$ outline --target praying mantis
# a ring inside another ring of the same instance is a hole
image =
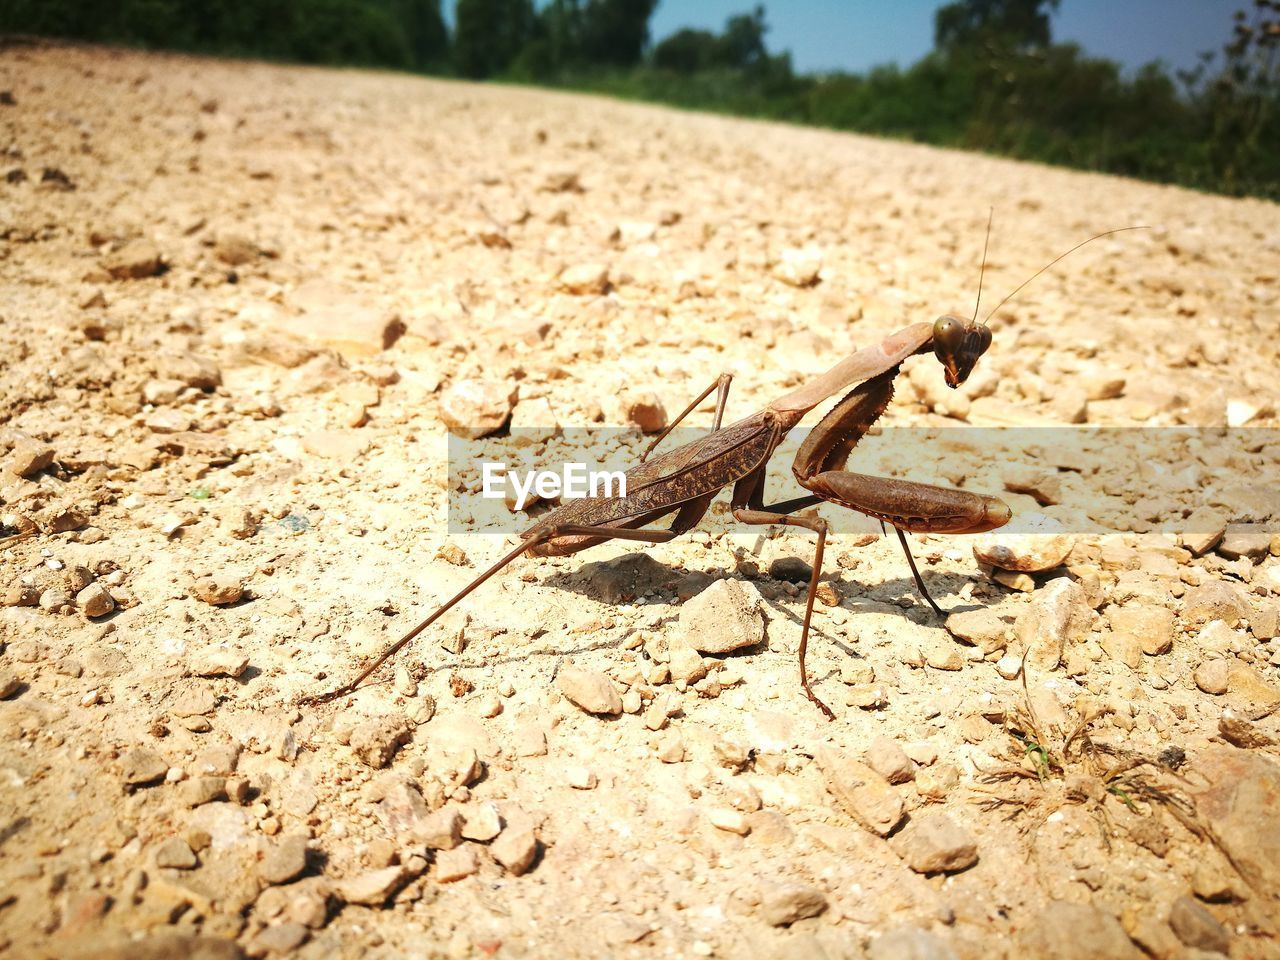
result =
[[[327,693],[302,698],[302,705],[328,702],[350,693],[445,613],[520,556],[566,557],[613,539],[660,545],[696,528],[717,495],[731,485],[731,514],[746,525],[781,525],[806,529],[817,535],[798,650],[800,685],[807,697],[831,721],[836,715],[811,689],[806,666],[807,647],[828,530],[825,519],[796,513],[824,502],[854,510],[894,527],[919,591],[939,617],[944,613],[927,592],[906,539],[905,533],[977,534],[999,528],[1011,519],[1011,509],[997,497],[953,488],[862,474],[845,469],[852,450],[887,408],[902,364],[913,355],[932,353],[941,365],[946,384],[953,389],[963,384],[992,342],[991,329],[977,320],[978,304],[971,320],[947,314],[933,322],[917,322],[841,360],[831,369],[741,420],[722,426],[733,375],[721,373],[644,451],[640,463],[626,472],[625,495],[567,501],[524,530],[517,545],[382,653],[348,682]],[[823,402],[844,394],[802,442],[792,466],[793,477],[808,494],[773,504],[764,503],[765,476],[770,460],[787,433]],[[714,425],[708,434],[650,460],[656,446],[715,391]],[[1088,242],[1133,226],[1092,236],[1056,258],[1013,291],[986,318],[1042,273]],[[667,526],[654,525],[671,516]]]

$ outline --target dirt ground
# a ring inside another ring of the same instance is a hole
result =
[[[1193,491],[1227,477],[1226,494],[1179,500],[1186,532],[1074,533],[982,538],[980,566],[970,537],[912,536],[925,579],[942,605],[967,608],[945,629],[918,597],[894,537],[840,533],[829,545],[808,664],[833,723],[803,698],[795,667],[812,533],[711,524],[664,546],[604,545],[576,558],[517,561],[355,693],[319,707],[297,702],[340,681],[516,542],[448,531],[446,421],[566,428],[634,419],[676,412],[724,370],[735,419],[908,323],[972,310],[988,208],[996,210],[983,301],[991,304],[1079,239],[1117,226],[1149,225],[1090,243],[993,317],[994,345],[965,389],[950,395],[931,356],[913,359],[885,421],[892,425],[1045,425],[1275,427],[1280,397],[1280,215],[1273,205],[874,139],[500,86],[69,47],[7,46],[0,63],[0,737],[0,952],[19,957],[883,957],[1280,957],[1280,642],[1275,431],[1229,455],[1197,440],[1173,458]],[[1002,495],[1018,514],[1057,515],[1082,470],[1047,446],[1029,475],[977,450],[961,475],[933,476],[928,451],[912,458],[911,475]],[[1136,511],[1163,474],[1144,457],[1114,457]]]

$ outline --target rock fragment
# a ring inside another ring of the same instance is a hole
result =
[[[21,682],[15,674],[8,670],[0,670],[0,700],[7,699],[19,691],[22,686]]]
[[[216,646],[202,649],[193,656],[191,663],[191,669],[194,674],[203,677],[227,676],[234,678],[240,677],[248,667],[249,660],[247,655],[240,651],[222,646]]]
[[[560,671],[557,677],[557,686],[569,701],[584,711],[593,714],[615,716],[622,713],[622,704],[620,696],[607,676],[598,671],[574,667],[569,667]]]
[[[1195,949],[1223,955],[1228,955],[1230,948],[1230,937],[1225,927],[1201,904],[1191,897],[1181,896],[1173,902],[1169,916],[1169,924],[1178,940],[1187,946]]]
[[[905,783],[913,778],[915,770],[915,765],[897,741],[883,735],[876,737],[868,747],[865,758],[868,765],[887,781],[892,784]]]
[[[115,610],[115,601],[111,594],[102,584],[96,582],[90,584],[79,592],[76,596],[76,603],[87,618],[94,619],[105,616]]]
[[[1028,662],[1043,669],[1054,669],[1060,664],[1067,646],[1083,639],[1090,628],[1093,613],[1079,584],[1067,577],[1059,577],[1040,589],[1018,615],[1014,627],[1015,634],[1027,653]]]
[[[973,553],[978,562],[1005,570],[1028,573],[1049,570],[1061,564],[1070,552],[1073,543],[1060,521],[1042,514],[1032,513],[1019,518],[1019,529],[1026,532],[1014,533],[1000,530],[977,536],[972,545]]]
[[[532,865],[536,857],[538,848],[537,841],[532,831],[528,829],[506,828],[488,848],[494,857],[510,874],[517,876],[524,874]]]
[[[258,932],[249,943],[247,949],[250,955],[255,957],[283,955],[295,950],[307,941],[311,934],[306,925],[294,922],[272,922]]]
[[[439,406],[440,416],[448,430],[456,436],[465,439],[478,439],[500,430],[510,417],[518,391],[514,385],[502,381],[482,379],[466,379],[457,381],[441,394]]]
[[[754,586],[737,580],[728,579],[717,581],[681,606],[676,632],[686,645],[703,654],[719,655],[758,644],[764,640],[764,624],[761,596]]]
[[[636,427],[646,434],[657,433],[666,427],[668,420],[666,408],[659,397],[651,391],[640,391],[628,390],[623,393],[620,400],[622,414],[627,423]]]
[[[1225,713],[1219,720],[1218,729],[1219,735],[1225,740],[1235,746],[1246,749],[1257,749],[1274,745],[1276,741],[1246,719],[1234,716],[1229,713]]]
[[[468,807],[464,812],[464,822],[461,832],[464,839],[482,842],[488,842],[497,836],[502,828],[502,823],[496,806],[491,803],[483,803],[478,805]]]
[[[103,266],[114,279],[121,280],[141,279],[155,276],[164,271],[163,258],[156,244],[150,240],[140,239],[128,243],[108,256],[103,262]]]
[[[1138,643],[1144,654],[1151,656],[1166,654],[1171,648],[1174,628],[1174,613],[1166,608],[1154,605],[1138,605],[1140,606],[1115,608],[1108,611],[1112,632],[1131,637]]]
[[[823,262],[822,252],[813,246],[802,248],[787,248],[782,251],[780,258],[774,267],[774,276],[788,285],[801,288],[815,285],[819,280]]]
[[[957,955],[943,939],[935,934],[917,927],[901,927],[884,934],[871,941],[866,952],[867,960],[957,960]]]
[[[445,883],[458,881],[474,874],[478,871],[479,866],[474,848],[470,845],[464,845],[453,849],[440,851],[436,855],[435,860],[436,870],[435,877],[438,882]]]
[[[987,655],[1005,647],[1010,626],[995,609],[986,607],[975,610],[968,610],[951,613],[946,620],[946,629],[954,637],[979,648]]]
[[[453,849],[461,843],[463,818],[459,810],[452,805],[435,811],[420,821],[412,830],[414,838],[421,842],[429,849],[441,851]]]
[[[847,811],[867,829],[880,836],[886,836],[900,823],[906,812],[902,798],[883,778],[870,767],[843,755],[825,745],[816,752],[815,759],[825,775],[827,788],[841,803]]]
[[[155,751],[145,746],[131,750],[122,756],[121,763],[124,783],[130,787],[150,784],[163,780],[169,769],[168,763]]]
[[[186,841],[180,837],[173,837],[163,843],[155,850],[154,859],[155,865],[160,868],[180,869],[184,870],[196,867],[198,862],[194,853]]]
[[[386,767],[392,760],[400,746],[408,742],[411,735],[409,724],[402,716],[382,716],[357,725],[351,732],[349,744],[355,756],[368,766],[375,768]]]
[[[760,917],[771,926],[788,926],[800,920],[821,915],[828,907],[827,897],[819,888],[809,884],[790,882],[777,884],[770,884],[765,887],[759,908]]]
[[[708,821],[717,829],[743,836],[749,834],[751,829],[746,814],[738,810],[722,808],[714,808],[707,813]]]
[[[1233,627],[1248,615],[1248,604],[1238,589],[1228,581],[1213,579],[1187,592],[1183,606],[1183,618],[1192,625],[1201,626],[1215,620],[1221,620],[1229,627]]]
[[[1221,540],[1226,530],[1228,519],[1221,511],[1207,505],[1202,505],[1194,510],[1184,523],[1185,529],[1181,537],[1182,545],[1195,556],[1201,556],[1212,550]]]
[[[257,258],[260,252],[257,244],[241,234],[229,231],[220,233],[216,240],[214,248],[214,255],[220,261],[230,266],[240,266],[250,262]]]
[[[707,668],[697,651],[679,642],[670,648],[668,666],[672,681],[688,685],[692,685],[707,675]]]
[[[1130,940],[1119,921],[1114,916],[1088,905],[1059,900],[1051,902],[1027,928],[1018,940],[1019,955],[1054,960],[1139,960],[1143,955]]]
[[[1226,693],[1228,688],[1229,668],[1228,660],[1221,658],[1214,658],[1201,663],[1193,670],[1193,679],[1197,687],[1202,691],[1211,695],[1221,695]]]
[[[218,800],[226,798],[226,778],[218,776],[200,776],[183,781],[179,786],[180,797],[185,806],[193,808]]]
[[[408,873],[403,867],[396,865],[370,871],[346,878],[336,883],[336,891],[345,902],[372,907],[381,907],[391,897],[408,878]]]
[[[1208,822],[1224,851],[1241,874],[1256,890],[1274,891],[1280,888],[1280,764],[1263,755],[1230,747],[1212,746],[1197,761],[1195,771],[1199,781],[1208,785],[1195,795],[1197,814]]]
[[[605,265],[597,263],[584,263],[569,266],[561,272],[558,279],[560,288],[567,293],[580,296],[600,295],[606,292],[609,286],[609,272]]]
[[[1255,562],[1259,562],[1266,558],[1270,551],[1271,535],[1265,526],[1250,524],[1232,524],[1225,527],[1224,535],[1216,550],[1219,554],[1229,559],[1238,559],[1245,557]]]
[[[978,860],[977,845],[971,834],[944,814],[924,814],[912,819],[896,838],[895,848],[914,872],[925,874],[958,872],[973,866]]]
[[[244,587],[239,579],[229,574],[217,574],[196,579],[192,587],[192,595],[203,602],[217,606],[231,605],[239,601],[244,596]]]
[[[277,885],[290,882],[303,873],[307,865],[307,838],[302,835],[289,835],[274,843],[258,866],[258,875],[267,885]]]
[[[20,441],[11,451],[6,463],[7,471],[19,477],[29,477],[50,466],[53,462],[55,455],[54,448],[46,444],[33,441]]]

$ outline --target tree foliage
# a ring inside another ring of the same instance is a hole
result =
[[[957,0],[938,9],[935,15],[935,48],[944,53],[970,53],[983,47],[1022,50],[1041,49],[1050,45],[1050,13],[1057,9],[1060,0]]]
[[[447,48],[447,33],[437,0],[181,0],[118,0],[106,4],[89,0],[0,0],[0,31],[69,37],[116,43],[317,63],[373,65],[418,69],[438,68]]]
[[[462,77],[485,78],[506,70],[522,52],[534,33],[535,15],[531,0],[458,0],[455,10],[455,32],[453,46],[453,61]]]

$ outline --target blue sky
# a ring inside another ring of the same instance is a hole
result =
[[[940,0],[764,0],[769,31],[766,42],[771,51],[791,50],[795,68],[802,73],[838,69],[860,72],[874,65],[895,61],[907,66],[932,48],[934,15]],[[1195,65],[1199,51],[1220,48],[1231,32],[1233,11],[1245,6],[1253,13],[1249,0],[1063,0],[1051,24],[1054,41],[1077,41],[1087,53],[1117,61],[1131,68],[1159,58],[1176,68]],[[651,35],[656,41],[685,26],[720,30],[728,16],[753,8],[755,0],[662,0],[650,21]]]

